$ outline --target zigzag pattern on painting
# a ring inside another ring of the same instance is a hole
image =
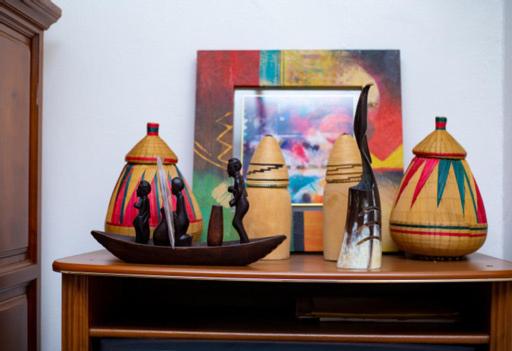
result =
[[[198,156],[205,161],[218,168],[224,170],[227,164],[228,160],[224,159],[224,157],[227,153],[229,155],[232,149],[232,144],[221,139],[234,128],[231,123],[221,122],[226,118],[232,115],[231,111],[227,113],[220,117],[215,120],[215,124],[220,124],[223,128],[216,138],[217,142],[222,145],[221,152],[217,154],[213,159],[207,149],[196,140],[194,143],[194,153]]]
[[[221,161],[222,163],[227,165],[228,160],[223,159],[223,158],[226,154],[230,154],[230,153],[232,149],[232,144],[231,140],[227,142],[223,141],[222,138],[229,132],[233,129],[233,127],[232,123],[224,123],[221,121],[233,114],[230,112],[228,112],[221,117],[215,120],[215,124],[216,123],[224,127],[224,130],[218,135],[216,139],[218,143],[220,143],[224,148],[224,150],[217,155],[217,160]]]

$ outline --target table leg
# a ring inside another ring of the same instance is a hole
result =
[[[84,275],[62,274],[62,351],[90,351],[89,340],[89,310],[88,287],[88,277]]]
[[[491,314],[490,337],[490,351],[512,351],[512,282],[493,282],[492,287]]]

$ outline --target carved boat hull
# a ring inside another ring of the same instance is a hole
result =
[[[207,246],[206,243],[201,243],[188,247],[177,247],[173,249],[167,246],[154,246],[151,241],[147,244],[136,243],[131,237],[98,231],[92,231],[91,234],[97,241],[116,257],[126,262],[132,263],[151,264],[188,265],[244,266],[254,262],[262,258],[272,251],[287,238],[285,235],[277,235],[263,238],[253,239],[247,243],[241,243],[238,241],[230,241],[226,242],[221,246]]]

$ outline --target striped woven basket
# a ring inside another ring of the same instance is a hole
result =
[[[465,159],[466,151],[446,130],[446,117],[436,117],[436,129],[413,149],[415,155],[404,176],[397,195],[390,219],[390,230],[393,239],[400,249],[407,253],[428,258],[450,258],[461,257],[477,250],[483,245],[487,234],[487,221],[483,201],[475,179]]]
[[[160,209],[163,205],[163,199],[159,191],[157,183],[158,176],[156,158],[160,157],[164,165],[164,169],[167,174],[168,184],[168,189],[171,189],[171,179],[177,176],[184,179],[176,164],[178,160],[176,155],[158,135],[159,124],[154,123],[147,123],[147,135],[135,145],[125,158],[127,163],[123,169],[111,196],[106,218],[105,227],[106,232],[135,236],[135,231],[132,222],[139,211],[133,207],[137,199],[136,191],[140,180],[147,180],[151,185],[151,192],[148,197],[150,202],[150,230],[154,230],[161,218]],[[199,240],[202,229],[202,217],[199,206],[189,185],[185,182],[186,186],[183,191],[187,213],[190,221],[189,227],[187,232],[193,236],[195,240]],[[176,207],[176,199],[173,194],[173,206]]]

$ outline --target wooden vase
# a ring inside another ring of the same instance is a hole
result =
[[[393,239],[400,248],[409,254],[429,258],[450,258],[463,256],[475,251],[483,245],[487,232],[487,221],[483,201],[476,181],[465,159],[466,151],[446,130],[446,117],[436,117],[436,130],[429,135],[413,149],[414,157],[405,174],[400,186],[391,215],[390,228]]]
[[[224,231],[223,226],[223,207],[219,205],[213,205],[211,208],[210,216],[207,234],[207,246],[222,246],[223,240]]]
[[[183,191],[187,213],[190,223],[187,233],[193,236],[195,241],[199,240],[202,230],[202,215],[198,204],[190,187],[177,167],[178,159],[176,155],[158,134],[159,125],[155,123],[147,123],[147,135],[136,144],[125,157],[126,164],[121,173],[112,194],[106,216],[105,227],[106,232],[131,236],[135,236],[135,231],[132,223],[138,211],[133,206],[137,198],[136,189],[141,180],[147,180],[151,186],[151,191],[148,196],[150,204],[150,218],[149,222],[151,233],[156,228],[161,218],[160,209],[163,205],[163,199],[158,190],[157,157],[162,160],[164,170],[167,176],[168,184],[168,189],[171,189],[171,180],[175,177],[180,177],[186,182]],[[176,196],[172,195],[173,208],[176,208]]]
[[[323,252],[325,260],[336,261],[338,258],[345,229],[345,222],[347,214],[348,196],[348,191],[350,187],[355,185],[360,181],[362,172],[361,157],[355,140],[352,135],[342,134],[337,139],[331,151],[327,165],[326,176],[326,185],[324,190],[323,211]]]
[[[288,259],[290,254],[290,248],[292,220],[291,198],[288,189],[288,170],[282,152],[276,139],[270,135],[266,135],[260,141],[250,162],[246,177],[246,186],[250,205],[249,210],[244,219],[244,225],[250,239],[274,235],[285,235],[286,239],[272,252],[264,258],[271,260]]]

